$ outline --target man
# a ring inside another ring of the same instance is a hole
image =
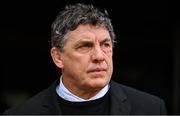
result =
[[[101,11],[93,6],[78,3],[78,4],[66,6],[64,10],[61,11],[52,25],[52,35],[51,40],[52,44],[51,53],[52,58],[56,66],[60,69],[62,74],[60,79],[59,79],[49,88],[40,93],[25,103],[15,108],[6,111],[5,114],[122,114],[126,115],[133,114],[166,114],[165,106],[163,101],[159,98],[123,85],[117,83],[111,80],[111,78],[113,71],[113,61],[112,61],[114,41],[115,41],[115,36],[111,22],[111,21],[106,11]]]

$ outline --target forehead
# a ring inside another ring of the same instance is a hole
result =
[[[69,33],[69,39],[77,40],[82,39],[93,39],[91,40],[97,39],[99,40],[104,39],[108,39],[106,38],[110,39],[110,35],[109,32],[105,27],[101,26],[84,25],[83,25],[78,26],[75,30],[74,30]]]

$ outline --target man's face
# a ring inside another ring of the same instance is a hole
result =
[[[71,89],[86,91],[91,91],[98,90],[102,88],[109,83],[113,71],[112,54],[113,50],[112,49],[112,41],[110,37],[109,32],[103,27],[99,27],[88,25],[80,25],[78,28],[68,34],[68,38],[64,45],[63,53],[62,51],[61,53],[62,65],[60,68],[62,69],[63,81],[65,85],[66,86]]]

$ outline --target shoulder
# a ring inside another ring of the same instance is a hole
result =
[[[53,83],[49,88],[43,90],[26,101],[17,106],[11,108],[5,111],[4,114],[13,114],[11,115],[16,114],[16,115],[25,114],[32,115],[35,114],[48,114],[49,112],[49,108],[50,110],[51,106],[56,105],[55,103],[56,97],[57,97],[55,87],[56,89],[56,83],[58,82]]]
[[[158,97],[153,95],[146,92],[144,92],[140,90],[136,89],[132,87],[121,84],[114,81],[111,82],[112,89],[115,89],[116,91],[119,90],[123,92],[127,97],[131,98],[132,96],[132,98],[138,100],[135,98],[138,98],[141,99],[139,98],[146,99],[158,100],[162,99]]]
[[[124,85],[120,84],[116,82],[112,81],[111,83],[112,91],[114,94],[116,90],[117,95],[118,93],[120,94],[124,94],[124,95],[129,102],[130,103],[132,112],[146,112],[147,114],[149,113],[151,114],[152,112],[156,112],[156,114],[166,114],[166,109],[164,101],[159,97],[148,93],[143,91],[138,90],[134,88]],[[122,92],[117,92],[117,91],[121,91]]]
[[[37,110],[37,108],[39,112],[42,107],[42,104],[45,100],[47,96],[48,98],[47,94],[48,92],[49,91],[45,90],[32,97],[26,101],[16,106],[14,106],[11,108],[5,111],[4,114],[9,114],[11,115],[16,114],[20,115],[21,114],[36,114]]]

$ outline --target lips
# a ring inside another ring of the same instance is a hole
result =
[[[92,69],[88,70],[88,73],[98,72],[102,72],[107,70],[104,68],[94,68],[96,69]]]

